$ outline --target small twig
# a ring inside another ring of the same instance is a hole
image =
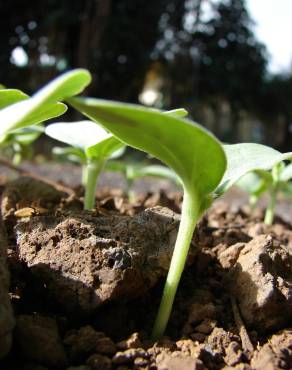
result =
[[[13,165],[10,161],[2,157],[0,157],[0,164],[8,168],[21,174],[22,175],[28,176],[40,181],[44,182],[54,187],[58,190],[66,193],[70,195],[72,195],[75,193],[73,189],[64,185],[63,185],[58,182],[53,181],[42,176],[26,170],[25,169],[18,166]]]
[[[232,295],[231,297],[231,301],[234,318],[239,334],[241,339],[243,351],[250,355],[254,350],[253,344],[252,343],[250,339],[242,319],[235,299]]]

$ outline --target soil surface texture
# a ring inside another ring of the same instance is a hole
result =
[[[194,235],[189,256],[176,298],[165,336],[156,343],[150,339],[151,329],[156,315],[180,220],[181,194],[160,192],[137,196],[133,204],[120,192],[100,191],[97,195],[96,207],[91,212],[82,210],[82,188],[69,195],[35,179],[23,177],[2,186],[1,205],[2,219],[0,237],[0,370],[159,370],[248,369],[263,370],[292,369],[292,226],[278,217],[273,226],[263,225],[263,211],[250,212],[249,208],[238,204],[235,208],[225,201],[217,201],[200,222]]]

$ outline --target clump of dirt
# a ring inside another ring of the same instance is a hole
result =
[[[15,227],[16,233],[16,244],[20,259],[28,266],[35,280],[39,282],[41,291],[45,285],[47,297],[57,303],[64,311],[78,316],[84,313],[91,313],[98,307],[113,300],[121,299],[127,299],[143,295],[158,282],[161,277],[165,276],[168,270],[179,223],[179,216],[167,208],[157,207],[147,209],[134,216],[118,215],[93,215],[87,212],[65,214],[58,216],[37,216],[21,222]]]
[[[167,271],[179,221],[177,212],[180,208],[181,195],[175,194],[170,197],[164,193],[140,197],[133,206],[122,195],[108,193],[98,198],[95,211],[87,212],[81,211],[81,203],[77,196],[65,197],[61,195],[59,203],[53,203],[46,213],[5,219],[8,232],[9,248],[8,259],[12,277],[10,292],[17,322],[11,352],[0,362],[1,367],[9,369],[124,370],[145,370],[244,369],[248,370],[287,369],[292,368],[292,332],[288,329],[292,322],[291,301],[291,266],[292,232],[291,226],[277,218],[275,226],[268,227],[262,223],[261,213],[252,215],[245,207],[232,211],[226,203],[217,202],[199,224],[193,239],[193,253],[183,274],[166,334],[159,342],[150,341],[149,335],[159,303],[165,275]]]
[[[285,330],[279,333],[272,336],[269,341],[256,351],[255,352],[251,361],[251,367],[258,370],[275,369],[292,369],[292,330]]]
[[[242,248],[236,261],[230,270],[228,277],[231,291],[238,301],[241,313],[245,321],[248,325],[260,330],[261,332],[268,331],[282,327],[286,323],[287,317],[292,317],[292,257],[283,245],[269,235],[261,235],[256,237]]]

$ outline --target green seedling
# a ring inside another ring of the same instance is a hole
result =
[[[44,131],[44,127],[41,125],[35,126],[27,127],[13,131],[6,135],[5,136],[5,140],[2,140],[1,146],[1,150],[7,155],[12,155],[13,159],[13,165],[19,165],[22,160],[25,159],[31,158],[33,154],[33,147],[32,145],[39,137]]]
[[[115,157],[121,155],[121,151],[124,147],[123,143],[111,134],[106,131],[101,127],[90,121],[78,121],[80,122],[64,123],[55,123],[46,127],[46,134],[51,137],[62,142],[70,145],[74,150],[69,152],[79,157],[80,161],[86,163],[85,170],[86,175],[83,175],[83,180],[86,184],[85,191],[84,209],[87,210],[94,208],[96,187],[98,177],[106,162],[111,157]]]
[[[140,106],[89,98],[74,98],[69,100],[70,104],[84,114],[102,125],[122,141],[131,146],[151,154],[172,168],[179,177],[183,186],[184,194],[180,224],[172,258],[161,302],[152,333],[152,339],[158,339],[163,335],[170,315],[174,299],[187,256],[194,229],[198,221],[204,212],[211,204],[213,199],[224,192],[243,175],[253,169],[255,165],[265,168],[274,163],[281,153],[272,151],[269,156],[265,151],[265,147],[254,144],[245,144],[222,147],[215,137],[200,126],[189,120],[178,116],[169,115]],[[265,164],[265,159],[260,163],[254,160],[262,148],[270,162]],[[237,170],[240,162],[242,170]],[[254,151],[254,156],[249,155]],[[228,167],[226,157],[228,157]]]
[[[30,98],[18,90],[8,89],[4,89],[0,90],[0,144],[6,141],[6,135],[16,130],[40,123],[51,118],[59,116],[67,110],[66,104],[58,102],[75,95],[81,92],[89,83],[91,79],[89,72],[81,69],[77,69],[66,73],[55,79],[40,90]]]
[[[265,181],[255,172],[251,172],[249,173],[248,173],[240,179],[239,180],[236,184],[238,187],[245,191],[249,194],[249,203],[252,210],[254,210],[256,207],[260,197],[267,191],[267,185]]]
[[[291,183],[288,181],[292,179],[292,163],[286,166],[283,162],[279,162],[273,167],[271,171],[257,170],[244,176],[237,184],[239,186],[250,194],[250,198],[253,203],[257,203],[258,200],[263,193],[267,192],[269,195],[269,202],[266,210],[264,222],[268,225],[272,224],[274,219],[275,209],[276,202],[278,194],[281,192],[286,195],[291,196]]]
[[[180,186],[180,181],[178,177],[173,170],[163,165],[156,164],[152,164],[140,162],[139,163],[130,161],[114,161],[109,162],[106,167],[105,170],[113,172],[117,172],[121,173],[124,177],[127,185],[126,192],[130,200],[134,200],[134,195],[132,191],[133,184],[135,180],[140,179],[144,177],[152,177],[170,180],[171,181]]]

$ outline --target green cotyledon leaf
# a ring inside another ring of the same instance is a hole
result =
[[[79,93],[88,85],[91,80],[91,77],[88,71],[81,69],[76,69],[60,76],[49,83],[30,98],[8,106],[0,111],[0,138],[11,131],[20,128],[25,127],[39,123],[51,118],[56,117],[64,113],[67,109],[66,105],[58,102],[75,95]]]
[[[215,137],[202,127],[188,119],[175,115],[153,110],[142,106],[90,98],[74,98],[67,100],[69,104],[93,120],[99,123],[122,141],[131,146],[148,153],[159,159],[173,169],[181,179],[185,187],[189,192],[196,193],[198,197],[203,197],[211,193],[218,185],[224,173],[226,166],[226,157],[221,145]]]
[[[247,192],[251,195],[259,196],[264,192],[267,190],[267,185],[265,182],[257,173],[253,172],[250,172],[242,176],[236,183],[236,186]]]
[[[46,134],[51,137],[57,140],[82,150],[88,158],[97,158],[101,160],[107,159],[120,149],[125,146],[122,142],[92,121],[79,121],[75,122],[60,122],[51,124],[46,127]]]
[[[282,153],[274,149],[264,145],[253,143],[242,143],[240,144],[223,145],[224,150],[227,158],[227,169],[218,187],[215,192],[216,194],[220,195],[224,193],[244,175],[249,172],[256,170],[268,170],[272,168],[277,164],[287,159],[292,158],[292,153]]]
[[[0,110],[5,108],[10,105],[14,104],[20,101],[25,100],[29,98],[30,97],[21,91],[16,89],[0,89]]]

